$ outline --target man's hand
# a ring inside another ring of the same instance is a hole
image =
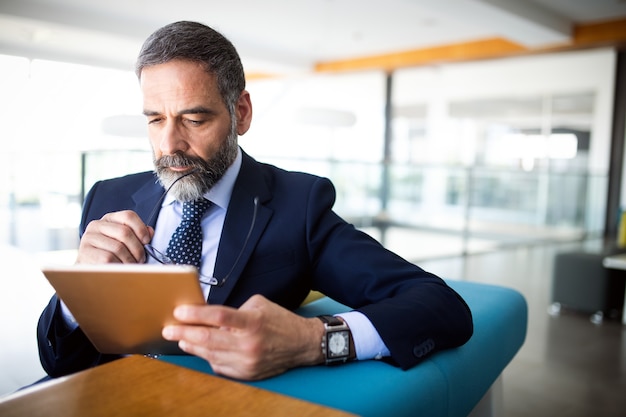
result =
[[[149,243],[154,233],[153,228],[145,225],[135,212],[128,210],[106,214],[100,219],[89,223],[81,239],[76,263],[89,263],[93,264],[112,263],[145,263],[145,251],[143,245]]]
[[[238,309],[224,306],[212,305],[195,306],[190,305],[180,306],[175,309],[174,316],[183,324],[166,326],[163,331],[164,339],[178,341],[183,351],[203,358],[209,362],[214,372],[231,377],[248,380],[258,380],[282,373],[291,368],[308,365],[320,364],[324,361],[320,345],[324,331],[323,323],[318,318],[303,318],[259,295],[254,295]]]

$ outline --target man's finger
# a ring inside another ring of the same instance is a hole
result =
[[[122,230],[129,230],[132,234],[142,245],[150,242],[152,235],[150,229],[146,226],[138,215],[134,211],[128,210],[123,210],[123,211],[108,213],[104,215],[101,219],[103,222],[119,224],[128,228]]]
[[[182,305],[175,308],[174,313],[174,317],[181,322],[189,324],[198,324],[206,326],[244,329],[248,327],[250,323],[251,316],[250,312],[240,310],[225,306],[213,305]]]
[[[144,241],[149,242],[152,235],[152,230],[143,224],[137,214],[131,211],[118,212],[106,214],[102,219],[90,222],[85,231],[79,249],[79,262],[100,262],[144,263],[145,259]]]

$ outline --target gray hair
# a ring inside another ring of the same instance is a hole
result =
[[[165,26],[157,30],[147,38],[142,47],[135,66],[136,75],[139,79],[144,67],[161,64],[177,59],[201,63],[207,72],[216,76],[218,88],[222,98],[231,115],[235,114],[235,107],[241,93],[245,88],[245,76],[240,58],[233,44],[221,34],[213,29],[200,23],[187,21],[180,21]]]

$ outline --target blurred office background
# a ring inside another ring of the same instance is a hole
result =
[[[144,38],[155,29],[174,20],[200,20],[223,32],[241,52],[254,108],[253,125],[239,144],[257,160],[332,178],[337,190],[336,211],[395,252],[447,278],[474,280],[516,287],[528,298],[531,311],[528,341],[505,376],[505,411],[512,416],[559,412],[564,399],[557,394],[536,401],[549,386],[580,379],[577,391],[611,386],[606,397],[591,395],[568,415],[585,415],[599,403],[612,403],[597,415],[623,415],[626,404],[615,395],[626,388],[626,336],[620,323],[606,321],[602,338],[613,355],[597,355],[618,363],[610,374],[562,373],[562,378],[530,372],[554,359],[553,332],[570,325],[580,337],[597,330],[584,316],[547,317],[553,254],[564,248],[599,247],[615,237],[621,203],[625,108],[619,86],[626,84],[623,46],[626,42],[626,2],[615,0],[516,0],[493,2],[484,0],[302,1],[209,1],[147,2],[56,0],[0,1],[0,117],[2,152],[0,173],[0,258],[7,268],[0,278],[2,314],[19,320],[1,326],[2,370],[15,378],[0,384],[0,395],[40,375],[35,351],[34,324],[51,291],[36,269],[41,262],[73,262],[82,198],[96,180],[152,168],[133,61]],[[14,331],[28,343],[11,348]]]

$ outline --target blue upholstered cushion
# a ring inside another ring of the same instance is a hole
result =
[[[255,386],[365,416],[467,416],[524,343],[527,325],[527,305],[522,295],[514,290],[497,286],[459,281],[448,281],[449,285],[462,295],[472,310],[475,330],[472,339],[462,347],[438,353],[428,358],[417,366],[406,371],[378,361],[355,362],[335,367],[322,366],[294,369],[282,375],[262,381],[249,383]],[[328,298],[323,298],[301,308],[298,312],[302,315],[310,317],[320,314],[336,313],[349,310],[348,308]],[[190,356],[164,356],[163,360],[211,374],[210,366],[203,360]]]

